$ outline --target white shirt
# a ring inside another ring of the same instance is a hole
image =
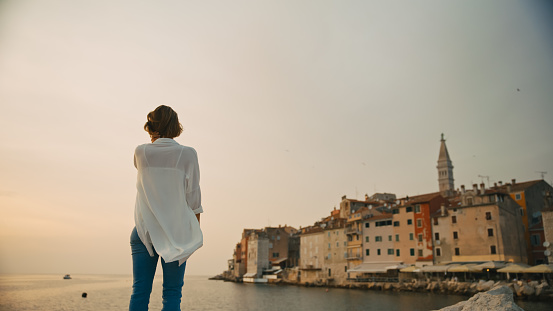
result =
[[[136,148],[134,158],[135,166],[138,170],[137,179],[137,192],[135,208],[135,223],[138,235],[148,250],[150,256],[154,256],[154,249],[167,262],[179,261],[179,265],[183,263],[199,248],[203,245],[203,236],[195,214],[202,213],[199,168],[197,154],[193,148],[180,145],[175,140],[168,138],[159,138],[154,143],[141,145]]]

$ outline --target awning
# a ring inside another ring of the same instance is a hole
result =
[[[418,267],[413,265],[402,269],[400,269],[400,272],[411,273],[417,272],[421,272],[420,267]]]
[[[553,273],[553,265],[549,264],[549,265],[548,265],[543,264],[528,268],[523,272],[528,273]]]
[[[243,278],[253,278],[255,277],[257,273],[248,273],[244,274]]]
[[[498,270],[497,271],[497,272],[506,273],[522,273],[526,272],[525,270],[530,267],[529,265],[522,263],[517,263],[515,264],[510,264],[507,266]]]
[[[287,260],[289,258],[285,257],[271,262],[273,265],[277,265]]]
[[[353,268],[348,270],[347,272],[368,273],[385,273],[388,271],[386,270],[398,269],[397,267],[402,264],[400,263],[402,262],[371,262],[367,263],[363,263]]]
[[[489,261],[475,266],[474,268],[480,270],[480,271],[488,269],[500,269],[505,267],[507,265],[502,261]]]
[[[459,266],[458,264],[452,264],[450,265],[435,265],[422,267],[421,270],[423,272],[446,272],[451,268]]]
[[[466,264],[464,265],[458,265],[455,267],[450,268],[446,271],[449,272],[481,272],[482,269],[474,268],[477,266],[474,264]]]

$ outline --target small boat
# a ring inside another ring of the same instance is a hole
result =
[[[70,275],[71,274],[67,274],[62,278],[65,279],[72,279]]]

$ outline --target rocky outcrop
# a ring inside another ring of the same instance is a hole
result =
[[[509,287],[504,285],[502,286],[498,286],[486,292],[482,292],[475,295],[468,300],[460,302],[452,306],[440,309],[440,311],[487,311],[491,310],[496,311],[525,311],[513,302],[513,293]]]

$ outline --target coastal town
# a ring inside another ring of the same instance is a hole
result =
[[[553,235],[553,187],[542,179],[521,182],[514,179],[506,182],[483,183],[455,188],[452,162],[442,133],[437,164],[438,185],[435,192],[398,198],[394,193],[376,193],[359,200],[343,196],[338,206],[311,225],[296,228],[286,225],[256,229],[245,229],[221,278],[230,281],[258,283],[277,283],[345,287],[373,286],[379,282],[393,286],[406,280],[414,284],[431,280],[468,282],[478,280],[514,280],[533,266],[551,268],[547,264],[553,263],[552,249]],[[539,280],[548,278],[552,275],[538,269]]]

